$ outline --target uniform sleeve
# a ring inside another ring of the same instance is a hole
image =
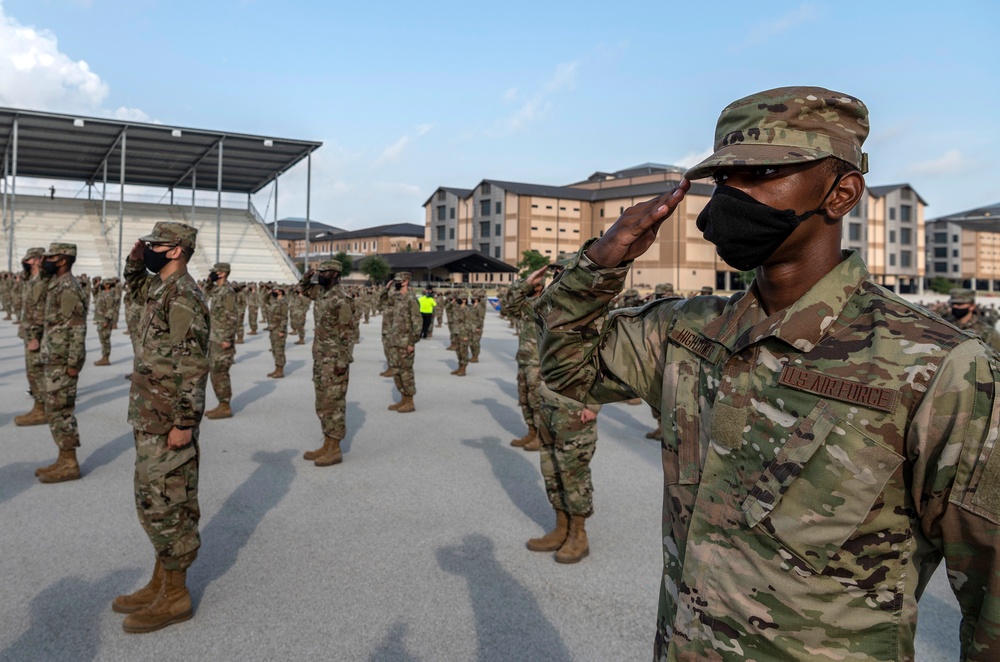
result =
[[[170,334],[171,353],[174,365],[174,389],[172,407],[174,427],[192,427],[198,424],[204,411],[205,395],[205,383],[209,369],[209,360],[198,337],[208,338],[208,320],[204,310],[195,301],[180,297],[172,302],[168,315]]]
[[[81,292],[68,289],[62,292],[60,303],[61,313],[67,324],[67,341],[65,362],[67,366],[80,370],[84,364],[86,357],[85,341],[86,333],[86,309],[84,300]]]
[[[1000,660],[1000,450],[996,444],[1000,423],[996,387],[1000,375],[995,356],[976,341],[968,341],[951,352],[941,364],[915,415],[907,438],[908,452],[914,463],[914,501],[920,504],[920,520],[924,533],[940,551],[946,563],[950,582],[963,616],[960,635],[963,660]]]
[[[127,258],[124,274],[124,278],[128,286],[128,290],[129,298],[135,303],[144,303],[148,293],[149,281],[143,261]],[[120,294],[120,289],[116,293]]]

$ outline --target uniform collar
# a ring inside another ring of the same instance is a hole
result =
[[[766,338],[775,337],[803,352],[811,351],[841,315],[850,299],[870,274],[857,251],[843,251],[844,259],[791,306],[770,316],[765,315],[754,286],[744,293],[735,295],[726,306],[720,316],[702,328],[702,334],[722,344],[732,352],[737,352]]]

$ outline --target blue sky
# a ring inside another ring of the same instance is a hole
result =
[[[817,84],[861,98],[871,109],[870,186],[910,182],[929,204],[928,219],[1000,201],[995,155],[999,153],[1000,61],[993,50],[1000,2],[831,2],[595,3],[375,3],[116,0],[2,0],[0,20],[0,105],[133,118],[178,125],[324,141],[313,162],[312,218],[350,229],[385,223],[423,222],[422,202],[440,185],[471,187],[484,178],[559,185],[645,162],[689,165],[710,149],[718,112],[730,101],[756,91],[784,85]],[[280,216],[303,216],[305,211],[305,171],[300,166],[281,181]],[[267,205],[267,190],[256,201],[261,210]]]

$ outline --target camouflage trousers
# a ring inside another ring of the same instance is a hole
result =
[[[194,427],[192,444],[174,451],[167,446],[167,434],[153,434],[134,429],[136,456],[134,479],[135,504],[139,521],[150,540],[159,559],[167,570],[174,571],[184,570],[191,565],[200,546],[198,527],[200,516],[198,496],[199,451],[198,447],[199,429]]]
[[[401,395],[406,396],[412,396],[416,393],[414,369],[413,370],[414,362],[415,352],[407,352],[406,346],[398,347],[390,346],[388,349],[388,363],[391,368],[395,368],[398,374],[394,378],[395,384]]]
[[[77,394],[78,377],[67,375],[67,366],[50,364],[43,367],[44,379],[44,402],[45,414],[53,439],[60,450],[71,450],[80,446],[78,426],[75,416],[75,405]]]
[[[530,427],[536,427],[536,417],[541,405],[539,389],[540,381],[540,370],[538,364],[532,365],[519,365],[517,375],[518,399],[525,422]]]
[[[257,333],[258,329],[258,320],[259,310],[258,306],[248,306],[248,320],[250,328],[252,333]]]
[[[469,362],[470,354],[470,344],[468,336],[464,336],[460,333],[455,335],[453,341],[458,361],[459,366],[464,366]]]
[[[384,353],[386,360],[388,366],[392,366],[390,357],[391,353],[390,337],[387,333],[383,333],[381,337]]]
[[[547,496],[554,509],[587,518],[593,514],[593,488],[590,465],[596,447],[597,435],[597,420],[582,423],[580,417],[583,406],[570,406],[566,400],[558,401],[542,395],[540,409],[537,415],[538,431],[541,438],[540,465]]]
[[[97,331],[101,347],[102,356],[110,356],[111,348],[112,320],[108,318],[96,320],[97,324]]]
[[[45,381],[41,351],[28,351],[26,340],[25,345],[25,356],[26,376],[33,399],[37,404],[44,405]]]
[[[246,307],[241,310],[237,310],[236,340],[241,342],[244,338],[245,329]]]
[[[276,327],[269,328],[269,336],[271,348],[271,353],[273,354],[276,367],[284,367],[286,363],[286,353],[287,333]]]
[[[209,351],[210,373],[210,380],[216,396],[220,402],[230,402],[232,397],[232,387],[230,377],[230,370],[235,358],[235,350],[232,346],[228,349],[222,349],[221,345],[212,343]]]
[[[434,311],[434,315],[437,327],[441,327],[442,325],[444,313],[444,306],[437,306]]]
[[[324,436],[342,440],[346,434],[346,400],[349,377],[349,365],[334,361],[314,360],[313,369],[313,381],[315,389],[315,409],[321,424]]]
[[[471,355],[478,358],[481,350],[482,328],[478,331],[474,331],[471,333],[469,342]]]
[[[306,333],[305,331],[306,317],[305,313],[297,313],[290,316],[290,325],[294,333],[298,335],[300,339],[304,339]]]

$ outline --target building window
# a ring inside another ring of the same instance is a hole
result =
[[[484,254],[489,256],[489,251],[490,245],[487,243],[481,243],[479,247],[479,251]]]
[[[494,258],[500,259],[499,258],[501,257],[500,250],[500,246],[496,246],[495,248],[494,246]]]
[[[859,203],[858,205],[857,205],[851,210],[849,216],[852,217],[857,218],[861,217],[861,208]]]
[[[480,223],[480,237],[486,238],[490,236],[490,225],[491,225],[489,221],[484,221]]]
[[[904,245],[908,245],[912,244],[912,230],[909,228],[900,228],[900,243]]]
[[[566,207],[559,206],[561,207],[559,209],[562,211],[566,211]]]
[[[498,200],[495,204],[495,214],[500,216],[502,208],[502,203]]]
[[[566,231],[566,229],[564,228],[560,228],[559,231],[561,233],[565,233]]]
[[[577,207],[576,207],[574,208],[573,209],[574,212],[578,212],[581,210]]]
[[[604,210],[602,207],[599,211],[599,217],[603,218],[604,216]]]
[[[935,232],[933,236],[934,236],[934,243],[947,243],[947,232]]]
[[[480,201],[481,205],[480,210],[480,216],[490,216],[490,199],[485,199]]]
[[[449,240],[454,240],[455,238],[455,229],[453,228],[449,228]]]
[[[538,231],[538,227],[536,226],[531,226],[531,231]]]
[[[909,222],[912,220],[911,213],[912,208],[908,205],[901,205],[900,210],[900,218],[901,222]]]
[[[437,220],[442,221],[446,220],[446,208],[443,204],[437,207]]]
[[[547,204],[546,209],[551,210],[553,208],[552,205],[548,205]]]
[[[956,265],[952,265],[952,271],[953,273],[957,273],[959,269],[957,263]]]
[[[897,266],[896,265],[896,254],[894,253],[890,253],[889,256],[889,265],[893,267]]]
[[[446,230],[445,226],[437,226],[437,241],[445,241]]]
[[[862,227],[860,223],[850,223],[848,227],[849,233],[849,241],[861,241],[861,227]]]
[[[912,252],[903,250],[900,254],[900,266],[903,268],[908,268],[912,266]]]
[[[494,230],[494,236],[498,236],[497,237],[501,236],[502,232],[501,227],[501,223],[500,225],[499,223],[495,225]]]
[[[552,228],[550,227],[548,227],[544,230],[547,232],[552,232]]]
[[[896,234],[895,230],[890,230],[889,233],[889,243],[896,243]]]
[[[890,207],[888,211],[889,211],[889,220],[895,220],[896,218],[896,211],[895,207]]]
[[[953,249],[952,252],[952,257],[954,258],[958,258],[959,256],[959,250],[957,249]]]
[[[445,250],[445,246],[443,245],[437,245],[435,249],[437,251],[443,251]]]
[[[481,193],[486,195],[490,194],[491,188],[490,184],[488,183],[483,183],[481,186]]]
[[[531,208],[536,209],[538,208],[538,206],[537,204],[533,204],[532,203]]]
[[[947,273],[947,262],[934,262],[934,273]]]
[[[437,200],[442,201],[446,200],[446,192],[440,189],[437,193]]]
[[[449,209],[449,218],[452,220],[456,219],[455,218],[455,208],[453,207]]]
[[[912,199],[912,193],[910,189],[906,187],[901,190],[900,195],[901,199],[908,200]]]
[[[947,258],[947,247],[935,247],[933,253],[935,258]]]
[[[958,243],[959,241],[959,235],[957,234],[953,234],[952,236],[952,240],[954,243]]]

